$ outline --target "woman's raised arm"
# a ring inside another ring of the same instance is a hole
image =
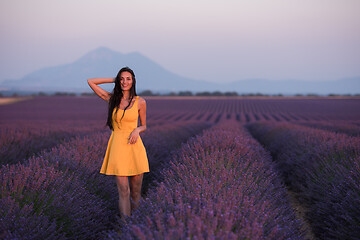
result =
[[[111,94],[112,93],[110,93],[98,86],[99,84],[108,83],[112,83],[114,82],[114,78],[92,78],[87,80],[89,85],[94,92],[101,98],[108,102],[110,98]]]

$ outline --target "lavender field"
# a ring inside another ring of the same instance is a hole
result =
[[[0,179],[1,183],[0,214],[0,239],[357,239],[360,234],[360,148],[360,98],[259,98],[145,97],[147,104],[147,130],[141,134],[149,158],[150,172],[144,175],[143,199],[126,224],[120,220],[117,205],[118,195],[114,178],[99,173],[110,132],[105,126],[107,106],[105,102],[96,97],[39,97],[0,106]]]

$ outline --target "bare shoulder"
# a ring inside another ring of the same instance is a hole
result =
[[[139,104],[146,104],[146,100],[143,98],[139,96],[139,100],[138,98]]]
[[[146,108],[146,100],[143,98],[139,96],[138,103],[138,107],[139,109],[144,108]]]

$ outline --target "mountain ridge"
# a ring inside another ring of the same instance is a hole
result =
[[[171,72],[149,58],[136,51],[124,54],[102,46],[90,51],[71,63],[48,67],[37,70],[26,75],[22,78],[17,80],[6,80],[0,83],[0,88],[11,90],[48,91],[90,92],[92,90],[87,86],[87,78],[106,77],[115,77],[121,67],[127,66],[133,69],[136,75],[137,85],[137,90],[150,90],[155,92],[186,91],[191,91],[195,92],[204,91],[235,91],[239,93],[257,93],[274,94],[278,93],[287,94],[304,94],[308,93],[325,94],[333,93],[338,94],[351,94],[360,93],[360,77],[349,78],[333,81],[312,82],[297,80],[288,81],[284,80],[273,81],[264,79],[250,79],[237,81],[229,83],[217,83],[187,78]],[[109,91],[113,88],[111,84],[103,84],[104,88]]]

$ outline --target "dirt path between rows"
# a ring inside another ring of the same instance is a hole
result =
[[[31,98],[32,97],[1,97],[0,100],[0,105],[4,105],[14,103],[21,101],[27,100]]]
[[[316,240],[316,238],[311,229],[310,225],[307,220],[306,217],[307,209],[300,203],[296,197],[296,194],[291,190],[289,190],[287,186],[286,186],[290,204],[294,210],[296,217],[301,220],[303,224],[301,230],[303,230],[305,233],[305,239],[308,240]]]

